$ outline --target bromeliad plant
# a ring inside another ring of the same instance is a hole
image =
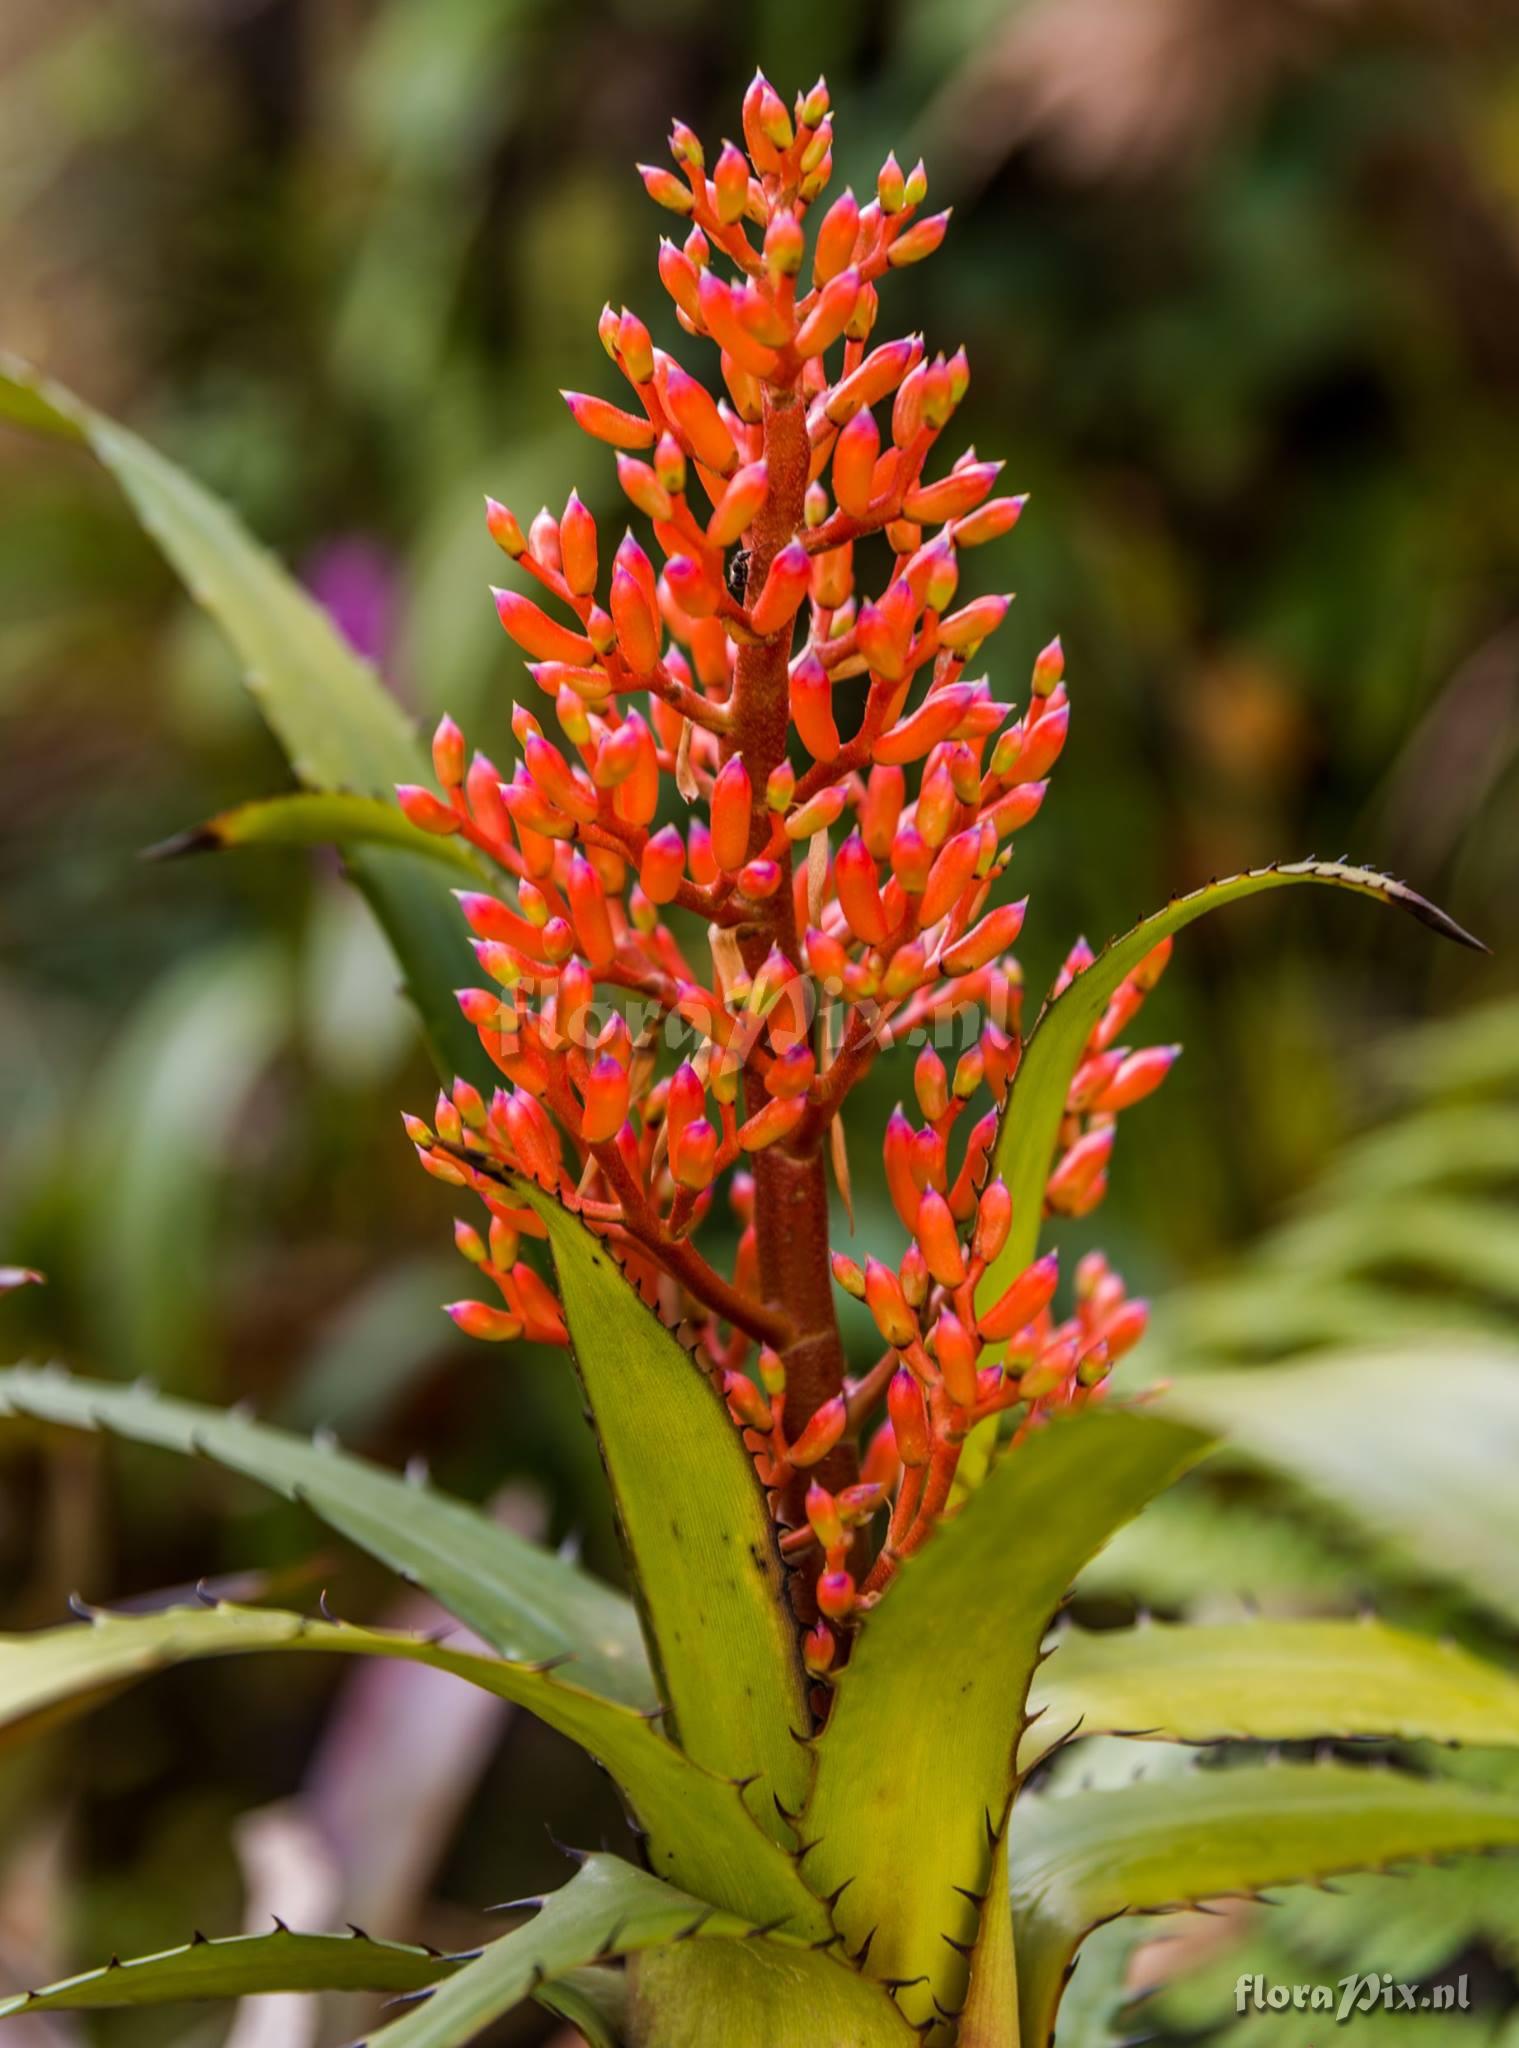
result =
[[[218,507],[124,431],[17,368],[3,389],[14,418],[88,443],[237,645],[306,791],[213,819],[194,844],[341,840],[394,945],[450,1083],[412,1136],[428,1172],[484,1201],[456,1242],[496,1297],[450,1311],[471,1334],[570,1346],[625,1539],[632,1600],[426,1487],[246,1419],[44,1371],[0,1374],[8,1413],[194,1451],[283,1491],[432,1595],[484,1638],[489,1654],[301,1614],[213,1605],[10,1638],[0,1651],[0,1714],[36,1725],[161,1665],[251,1649],[397,1657],[440,1667],[528,1708],[600,1759],[624,1791],[642,1864],[597,1854],[514,1930],[468,1957],[291,1930],[206,1942],[13,1999],[14,2013],[323,1987],[388,1991],[418,2002],[379,2029],[388,2048],[454,2048],[530,1997],[624,2048],[1043,2047],[1082,1937],[1105,1919],[1401,1859],[1519,1843],[1519,1800],[1440,1778],[1250,1761],[1124,1790],[1042,1791],[1040,1763],[1077,1736],[1125,1732],[1186,1743],[1344,1737],[1519,1743],[1519,1681],[1459,1650],[1373,1624],[1272,1623],[1046,1637],[1075,1575],[1111,1534],[1209,1447],[1187,1420],[1104,1398],[1146,1315],[1100,1257],[1082,1260],[1064,1306],[1043,1219],[1086,1214],[1101,1199],[1117,1116],[1162,1081],[1175,1049],[1128,1045],[1177,931],[1218,904],[1303,881],[1370,894],[1464,940],[1445,916],[1383,875],[1311,861],[1235,877],[1178,900],[1099,953],[1078,944],[1026,1037],[1014,943],[1025,909],[1002,889],[1014,837],[1039,810],[1069,717],[1058,642],[1041,654],[1021,709],[966,672],[1008,601],[957,594],[962,557],[1015,526],[1023,500],[995,495],[998,464],[936,456],[969,377],[964,359],[874,337],[879,283],[941,242],[948,217],[922,214],[926,177],[888,160],[867,206],[844,192],[807,231],[830,176],[829,98],[821,83],[789,110],[762,77],[744,99],[743,136],[712,163],[684,126],[645,185],[684,225],[658,264],[683,330],[720,350],[717,397],[624,310],[600,326],[632,399],[568,398],[652,530],[662,568],[630,533],[605,564],[596,521],[576,497],[526,530],[493,503],[489,530],[545,601],[508,588],[495,601],[540,691],[514,715],[521,759],[508,777],[442,723],[425,787],[411,734],[370,676]],[[916,1116],[891,1115],[883,1171],[907,1246],[830,1255],[830,1169],[848,1211],[850,1094],[880,1058],[912,1055]],[[848,1376],[835,1289],[864,1298],[884,1349],[859,1377]],[[486,985],[447,995],[459,976],[444,878],[457,882]],[[721,1259],[722,1202],[736,1218],[736,1253]]]

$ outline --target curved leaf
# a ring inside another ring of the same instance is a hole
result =
[[[1249,1460],[1277,1468],[1285,1479],[1312,1492],[1333,1516],[1368,1529],[1419,1573],[1436,1572],[1460,1585],[1472,1599],[1516,1621],[1519,1613],[1519,1362],[1514,1349],[1467,1340],[1458,1348],[1365,1351],[1253,1369],[1184,1375],[1161,1399],[1165,1410],[1216,1431]]]
[[[1115,1528],[1201,1454],[1208,1440],[1145,1415],[1108,1408],[1062,1418],[995,1462],[984,1484],[900,1571],[879,1604],[864,1620],[818,1742],[815,1785],[803,1819],[807,1880],[825,1896],[848,1884],[832,1910],[851,1952],[871,1938],[867,1968],[882,1979],[924,1979],[899,1993],[899,2007],[911,2022],[931,2020],[935,2002],[953,2012],[965,1999],[966,1972],[958,1949],[976,1936],[976,1911],[966,1895],[981,1896],[991,1879],[992,1831],[1011,1798],[1024,1705],[1049,1617],[1083,1563]]]
[[[565,1560],[493,1522],[467,1505],[324,1444],[230,1413],[166,1398],[148,1390],[76,1379],[63,1371],[18,1367],[0,1372],[0,1413],[93,1430],[211,1459],[303,1504],[338,1533],[429,1593],[504,1655],[526,1662],[574,1657],[576,1681],[587,1689],[646,1713],[658,1705],[635,1614],[626,1599]]]
[[[412,1992],[435,1983],[458,1967],[454,1960],[430,1950],[375,1940],[357,1932],[342,1935],[297,1933],[282,1926],[267,1934],[196,1940],[185,1947],[109,1965],[37,1990],[0,1999],[0,2019],[51,2011],[118,2008],[289,1992]]]
[[[420,858],[436,861],[466,877],[479,878],[479,865],[466,843],[457,838],[425,832],[411,825],[395,803],[377,797],[336,792],[312,791],[249,801],[220,812],[201,824],[146,850],[148,858],[166,858],[251,846],[299,848],[334,845],[344,848],[371,845],[400,848]]]
[[[1017,1937],[1023,2048],[1044,2048],[1050,2039],[1063,1980],[1082,1937],[1095,1926],[1125,1912],[1154,1912],[1203,1900],[1416,1859],[1519,1844],[1519,1802],[1448,1782],[1334,1766],[1259,1766],[1194,1772],[1188,1777],[1109,1790],[1023,1798],[1014,1809],[1011,1857],[1014,1924]]]
[[[983,1277],[977,1297],[988,1306],[1036,1256],[1048,1178],[1071,1083],[1092,1030],[1117,988],[1160,942],[1211,911],[1267,890],[1306,883],[1342,888],[1398,906],[1443,935],[1483,951],[1479,942],[1406,885],[1369,870],[1312,860],[1253,871],[1211,884],[1175,900],[1112,942],[1039,1015],[1011,1084],[994,1151],[994,1166],[1012,1195],[1013,1225],[1005,1247]],[[996,1437],[994,1424],[981,1424],[961,1460],[964,1484],[977,1483]]]
[[[581,1689],[555,1669],[491,1658],[405,1634],[310,1619],[295,1613],[225,1606],[165,1610],[147,1615],[98,1614],[91,1624],[0,1638],[0,1729],[34,1731],[135,1678],[200,1659],[258,1651],[339,1654],[389,1658],[438,1668],[525,1708],[596,1756],[622,1787],[651,1840],[651,1857],[664,1868],[676,1867],[709,1898],[739,1901],[758,1918],[786,1921],[811,1938],[828,1933],[826,1914],[802,1883],[790,1858],[753,1825],[734,1786],[703,1769],[658,1733],[646,1715]]]
[[[219,500],[136,436],[14,357],[0,354],[0,419],[86,446],[120,486],[140,521],[195,600],[218,622],[240,659],[249,691],[284,750],[298,779],[309,788],[388,796],[395,782],[427,780],[428,764],[407,716],[310,596]],[[435,860],[419,861],[414,853],[367,845],[353,851],[350,867],[392,943],[437,1064],[446,1078],[458,1072],[489,1084],[493,1072],[450,992],[469,979],[473,963],[463,926]]]
[[[1152,1625],[1100,1633],[1066,1631],[1041,1669],[1031,1697],[1042,1716],[1029,1733],[1019,1760],[1024,1770],[1069,1734],[1131,1733],[1194,1744],[1219,1740],[1288,1741],[1330,1737],[1370,1737],[1490,1746],[1519,1746],[1519,1679],[1451,1645],[1368,1621],[1295,1620],[1196,1625]]]
[[[721,1911],[608,1854],[590,1855],[569,1883],[540,1902],[533,1919],[492,1943],[408,2013],[379,2030],[374,2038],[386,2048],[458,2048],[479,2038],[494,2021],[534,1994],[538,1986],[585,1965],[682,1940],[744,1940],[757,1932],[751,1921]]]
[[[535,2002],[579,2030],[589,2048],[622,2048],[627,2000],[626,1972],[612,1968],[589,1966],[571,1970],[541,1987],[534,1994]]]
[[[523,1181],[519,1192],[546,1224],[578,1370],[589,1405],[677,1739],[696,1760],[727,1777],[755,1781],[747,1795],[752,1813],[780,1841],[792,1839],[775,1805],[799,1811],[807,1785],[806,1754],[794,1736],[810,1727],[793,1622],[771,1520],[753,1465],[715,1387],[620,1272],[611,1251],[555,1200]]]

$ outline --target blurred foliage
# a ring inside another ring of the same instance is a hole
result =
[[[1490,940],[1499,960],[1474,964],[1308,892],[1189,934],[1156,1021],[1189,1055],[1124,1147],[1097,1234],[1136,1284],[1224,1274],[1165,1321],[1151,1359],[1268,1361],[1363,1336],[1514,1323],[1512,1009],[1406,1041],[1420,1106],[1339,1155],[1347,1124],[1397,1100],[1371,1056],[1386,1027],[1513,986],[1519,849],[1519,13],[1509,0],[910,0],[724,8],[706,0],[9,0],[0,23],[0,338],[146,431],[274,541],[419,715],[447,707],[501,760],[518,676],[490,614],[481,489],[530,509],[576,482],[611,517],[610,467],[572,435],[554,387],[608,388],[593,323],[603,297],[626,298],[672,340],[651,257],[660,224],[627,166],[658,155],[671,106],[712,141],[756,59],[786,88],[827,70],[840,116],[840,176],[866,185],[887,145],[926,155],[934,198],[958,214],[945,255],[894,283],[892,320],[971,350],[970,433],[1034,498],[1017,536],[1009,679],[1055,629],[1066,638],[1077,721],[1046,817],[1026,841],[1030,987],[1041,987],[1077,928],[1099,940],[1168,893],[1284,853],[1347,854],[1392,865]],[[555,1538],[581,1530],[598,1566],[616,1569],[590,1448],[565,1374],[463,1348],[440,1315],[447,1211],[402,1144],[394,1112],[431,1092],[387,954],[332,862],[289,852],[144,868],[138,850],[226,805],[288,786],[279,756],[232,682],[233,662],[91,467],[7,434],[0,446],[0,1257],[45,1268],[51,1285],[6,1300],[7,1345],[340,1429],[397,1462],[420,1444],[463,1492],[531,1474]],[[21,1901],[70,1893],[72,1912],[43,1914],[59,1958],[235,1925],[244,1886],[228,1844],[230,1815],[294,1791],[333,1686],[271,1687],[254,1671],[168,1679],[23,1776],[1,1771],[0,1969],[34,1950]],[[68,1591],[176,1586],[219,1568],[301,1569],[317,1541],[298,1514],[130,1455],[71,1445],[2,1469],[0,1571],[11,1627],[56,1618]],[[1244,1474],[1157,1510],[1192,1518],[1151,1546],[1155,1604],[1187,1608],[1189,1556],[1237,1592],[1332,1611],[1366,1590],[1426,1620],[1448,1596],[1406,1583],[1376,1548]],[[551,1737],[515,1724],[436,1887],[442,1899],[540,1883],[554,1860],[516,1813],[580,1809],[584,1839],[617,1825],[604,1792]],[[1302,1213],[1239,1268],[1228,1249],[1312,1183]]]

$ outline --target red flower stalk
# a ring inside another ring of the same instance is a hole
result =
[[[958,592],[965,552],[1012,530],[1025,499],[996,495],[1000,464],[938,452],[970,379],[964,354],[927,356],[922,339],[875,340],[879,282],[939,246],[949,216],[923,216],[927,177],[887,159],[873,199],[835,198],[808,243],[808,217],[830,180],[831,126],[822,82],[790,113],[761,77],[743,105],[747,156],[726,144],[709,173],[697,138],[676,126],[673,170],[644,169],[649,194],[683,223],[657,265],[683,331],[719,351],[714,385],[657,347],[634,313],[604,310],[599,332],[629,401],[566,393],[575,421],[607,446],[662,566],[630,532],[611,550],[578,496],[529,527],[489,500],[487,529],[535,591],[497,590],[495,604],[545,703],[513,715],[521,759],[503,774],[444,720],[433,749],[440,792],[401,790],[404,812],[423,831],[459,833],[503,872],[502,892],[460,896],[486,982],[458,998],[505,1082],[488,1105],[462,1083],[412,1135],[430,1173],[484,1196],[491,1243],[461,1224],[458,1243],[505,1304],[457,1303],[450,1312],[472,1335],[565,1341],[558,1308],[517,1244],[540,1228],[499,1172],[506,1167],[556,1194],[618,1247],[633,1278],[672,1316],[686,1317],[756,1459],[798,1574],[809,1668],[833,1666],[837,1633],[945,1511],[964,1438],[977,1420],[1017,1406],[1027,1431],[1054,1409],[1099,1398],[1113,1363],[1141,1334],[1145,1313],[1099,1259],[1082,1262],[1073,1315],[1054,1320],[1055,1257],[1039,1260],[978,1317],[975,1291],[1011,1227],[1007,1192],[985,1167],[1018,1049],[1021,975],[1011,954],[1026,904],[997,900],[1014,837],[1038,811],[1069,724],[1059,642],[1040,654],[1022,710],[967,670],[1010,601]],[[910,1243],[897,1265],[829,1256],[829,1160],[849,1200],[842,1119],[849,1096],[888,1047],[959,1035],[953,1070],[926,1044],[913,1076],[919,1124],[897,1109],[884,1132],[884,1179]],[[1078,1217],[1102,1199],[1116,1115],[1159,1085],[1175,1051],[1119,1044],[1165,962],[1163,947],[1124,985],[1096,1029],[1072,1091],[1047,1205]],[[833,1280],[868,1303],[887,1349],[863,1380],[846,1382]],[[740,1226],[736,1259],[724,1272],[699,1247],[720,1185]],[[872,589],[859,587],[861,543],[880,534],[886,568]],[[890,1523],[873,1563],[860,1531],[889,1502]]]

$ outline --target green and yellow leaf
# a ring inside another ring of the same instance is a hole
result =
[[[1190,1744],[1220,1740],[1291,1741],[1326,1737],[1425,1740],[1481,1746],[1519,1746],[1519,1678],[1454,1646],[1376,1623],[1332,1620],[1253,1621],[1213,1625],[1156,1625],[1099,1633],[1066,1631],[1038,1674],[1031,1701],[1040,1716],[1026,1737],[1019,1761],[1025,1770],[1069,1734],[1129,1733]]]
[[[573,1658],[577,1686],[647,1713],[659,1705],[636,1616],[628,1600],[566,1560],[499,1525],[466,1504],[337,1449],[233,1413],[166,1398],[150,1390],[78,1379],[60,1370],[19,1367],[0,1372],[0,1415],[110,1434],[209,1459],[302,1504],[331,1528],[428,1593],[504,1656],[523,1663]]]
[[[1081,1940],[1092,1928],[1121,1914],[1155,1912],[1224,1896],[1449,1854],[1519,1845],[1519,1800],[1452,1783],[1345,1766],[1248,1766],[1108,1790],[1024,1797],[1014,1807],[1011,1876],[1024,2048],[1047,2048],[1063,1982]]]
[[[295,1613],[221,1605],[134,1615],[100,1613],[92,1623],[0,1638],[0,1732],[32,1732],[93,1703],[131,1680],[201,1659],[254,1652],[335,1654],[396,1659],[445,1671],[525,1708],[596,1756],[617,1780],[651,1839],[650,1856],[660,1869],[678,1868],[709,1899],[738,1901],[757,1918],[783,1921],[809,1939],[828,1934],[827,1914],[801,1881],[792,1859],[753,1824],[734,1785],[704,1769],[660,1734],[647,1715],[584,1690],[573,1682],[573,1667],[509,1662],[400,1633],[312,1619]]]
[[[1158,944],[1209,912],[1266,891],[1305,883],[1344,889],[1402,909],[1441,934],[1471,947],[1481,944],[1407,885],[1375,872],[1341,864],[1310,860],[1257,870],[1212,883],[1169,904],[1108,945],[1038,1017],[1010,1087],[993,1156],[995,1169],[1012,1195],[1013,1226],[1003,1250],[984,1275],[977,1298],[990,1305],[1037,1254],[1046,1185],[1071,1084],[1091,1032],[1116,990]],[[983,1422],[968,1446],[961,1467],[962,1482],[975,1485],[984,1469],[995,1437],[995,1426]]]
[[[344,1935],[296,1933],[281,1926],[269,1934],[198,1940],[175,1950],[123,1961],[35,1990],[0,1999],[0,2019],[64,2010],[93,2010],[243,1997],[271,1993],[332,1991],[345,1992],[411,1993],[433,1984],[459,1966],[450,1958],[426,1949],[376,1940],[356,1932]]]
[[[523,1182],[519,1190],[547,1225],[577,1367],[591,1411],[677,1741],[699,1762],[729,1778],[755,1781],[747,1794],[751,1810],[777,1840],[791,1840],[776,1805],[799,1811],[808,1782],[807,1756],[795,1737],[810,1727],[792,1618],[772,1522],[752,1463],[715,1387],[621,1273],[609,1249],[556,1201]]]
[[[851,1952],[870,1940],[868,1970],[883,1979],[917,1980],[899,1994],[900,2009],[917,2024],[964,2003],[966,1964],[952,1941],[968,1947],[978,1928],[974,1904],[992,1879],[992,1832],[1011,1798],[1026,1699],[1050,1616],[1081,1567],[1111,1533],[1201,1454],[1208,1439],[1143,1414],[1100,1408],[1056,1422],[995,1463],[983,1485],[901,1570],[859,1634],[817,1748],[816,1779],[803,1821],[807,1880],[825,1897],[843,1886],[833,1916]]]
[[[459,838],[425,832],[411,825],[395,803],[378,797],[314,790],[240,803],[148,850],[150,857],[165,859],[244,847],[312,848],[317,846],[398,848],[451,869],[461,881],[480,881],[480,866],[467,844]]]

